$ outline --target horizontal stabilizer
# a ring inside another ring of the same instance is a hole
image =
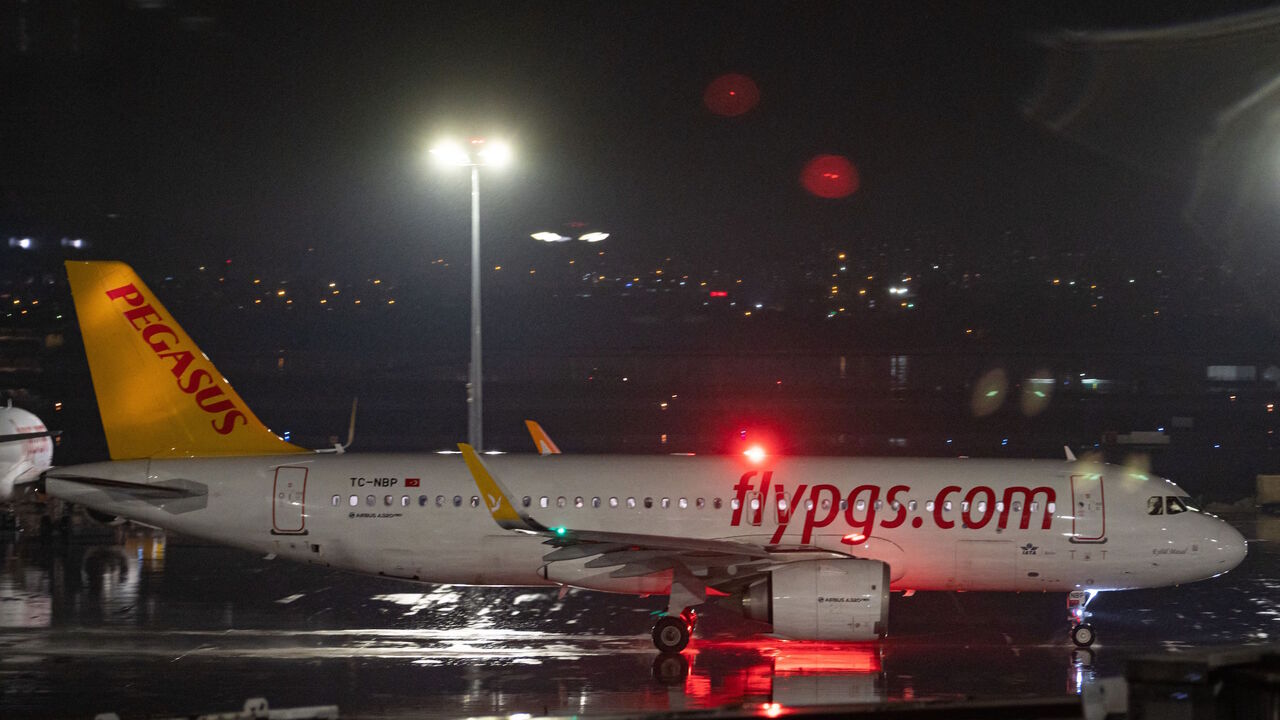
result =
[[[106,478],[64,474],[53,472],[48,472],[43,476],[47,479],[63,480],[106,490],[119,491],[141,500],[175,499],[208,496],[207,487],[199,483],[180,480],[172,480],[161,483],[139,483]]]
[[[48,437],[56,437],[61,434],[61,430],[47,430],[39,432],[23,433],[4,435],[0,435],[0,443],[12,442],[36,439]]]

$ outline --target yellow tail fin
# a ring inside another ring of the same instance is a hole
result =
[[[276,454],[307,451],[283,440],[264,426],[128,264],[117,262],[67,262],[66,267],[109,449],[111,459]]]

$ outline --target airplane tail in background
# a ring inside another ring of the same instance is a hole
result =
[[[111,458],[115,460],[145,458],[280,454],[307,451],[280,438],[262,424],[205,355],[187,335],[131,267],[121,262],[67,262],[66,267]]]

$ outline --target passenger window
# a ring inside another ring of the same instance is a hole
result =
[[[341,499],[340,495],[333,495],[331,501],[331,505],[335,507],[339,505]]]
[[[962,501],[961,506],[961,511],[966,513],[969,512],[970,506],[970,501]]]
[[[760,501],[758,497],[753,497],[750,501],[750,508],[752,511],[756,511],[760,509]]]
[[[908,504],[908,509],[913,512],[916,511],[918,506],[917,501],[911,500]]]
[[[1032,501],[1029,508],[1030,512],[1034,513],[1038,511],[1038,501]]]
[[[1011,510],[1016,513],[1021,512],[1022,506],[1021,501],[1014,501],[1011,505]]]
[[[987,501],[982,500],[977,503],[977,511],[981,514],[985,514],[987,510]]]
[[[1182,513],[1187,511],[1187,508],[1180,498],[1175,496],[1168,496],[1166,499],[1166,511],[1169,515]]]
[[[661,498],[661,507],[664,509],[668,509],[670,506],[670,499],[665,497]]]
[[[409,507],[410,503],[410,496],[404,495],[401,499],[401,507]]]
[[[601,499],[598,497],[593,497],[591,501],[592,508],[601,508]]]
[[[717,510],[722,509],[722,500],[718,497],[713,499],[713,508]]]
[[[876,500],[874,504],[875,509],[878,511],[882,509],[883,507],[883,500]]]
[[[1046,508],[1049,513],[1054,513],[1056,510],[1056,504],[1053,502],[1048,502]]]
[[[371,494],[366,496],[366,505],[371,507],[376,505],[376,497]]]
[[[737,497],[731,499],[730,503],[731,509],[736,510],[740,508],[741,504]]]
[[[636,499],[633,497],[627,497],[626,500],[626,506],[628,509],[632,509],[636,508]]]
[[[435,502],[436,507],[444,507],[445,503],[445,496],[441,495],[437,495]]]
[[[700,497],[696,499],[695,504],[696,508],[700,510],[705,508],[705,499]]]
[[[563,496],[558,496],[557,499],[556,504],[558,508],[565,508],[567,504],[567,499]]]
[[[858,499],[855,504],[855,509],[858,511],[862,511],[866,509],[866,499]]]
[[[479,508],[479,496],[471,496],[470,501],[470,506],[473,508]]]
[[[583,497],[580,496],[576,497],[575,496],[574,505],[575,508],[584,508],[584,502]]]
[[[384,505],[389,506],[393,505],[394,499],[392,495],[384,495]]]
[[[995,508],[996,511],[1001,513],[1005,510],[1003,501],[997,501]]]
[[[688,499],[681,497],[678,501],[678,505],[680,509],[688,509]]]
[[[523,496],[521,501],[523,507],[528,508],[532,505],[532,498],[529,496]]]
[[[539,502],[540,507],[545,509],[549,507],[549,500],[548,496],[541,496]]]
[[[618,497],[609,497],[609,508],[617,508],[619,504]]]
[[[896,512],[896,511],[900,510],[901,506],[897,500],[895,500],[890,503],[890,508]]]
[[[839,511],[843,511],[847,510],[847,499],[841,498],[839,502]]]
[[[935,507],[935,502],[931,500],[927,501],[925,507],[926,511],[932,513]]]
[[[646,509],[651,509],[653,506],[653,497],[645,497],[643,502]]]
[[[462,496],[454,496],[453,501],[453,507],[462,507]]]
[[[787,500],[784,498],[779,498],[777,501],[777,508],[781,514],[785,514],[788,506]]]
[[[418,503],[420,507],[425,507],[428,503],[428,496],[424,495],[420,495],[418,498]]]
[[[1161,515],[1163,511],[1163,498],[1160,496],[1152,496],[1148,498],[1147,507],[1147,515]]]
[[[949,501],[944,501],[943,508],[944,512],[949,512],[953,510],[953,505],[952,501],[948,500]]]
[[[356,495],[351,495],[349,501],[349,506],[355,507],[359,505],[359,497]]]

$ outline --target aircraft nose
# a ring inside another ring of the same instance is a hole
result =
[[[1214,570],[1218,573],[1229,571],[1239,565],[1247,555],[1247,542],[1243,535],[1233,527],[1224,522],[1220,521],[1214,542],[1209,544],[1216,552],[1215,565]]]

